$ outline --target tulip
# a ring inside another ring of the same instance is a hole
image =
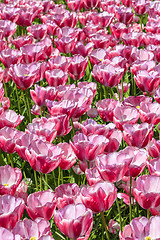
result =
[[[146,122],[150,124],[150,123],[154,125],[158,124],[160,121],[160,104],[155,102],[153,103],[142,103],[141,102],[139,111],[140,115],[140,118],[142,122]]]
[[[7,239],[14,240],[20,240],[20,236],[19,235],[15,235],[10,231],[5,228],[1,227],[0,228],[0,238],[4,240],[9,240]]]
[[[86,208],[83,204],[79,203],[81,204],[70,204],[66,206],[62,209],[55,211],[54,216],[54,220],[56,224],[60,231],[68,237],[74,240],[83,240],[88,239],[93,226],[93,217],[92,212],[91,210]],[[72,214],[69,213],[73,212],[72,213]]]
[[[0,128],[6,127],[4,126],[16,128],[22,121],[24,118],[23,116],[19,115],[17,115],[15,111],[11,110],[7,109],[9,110],[5,110],[0,116]]]
[[[38,171],[45,174],[51,172],[56,168],[57,168],[61,160],[61,156],[63,153],[61,149],[57,146],[54,145],[47,142],[43,142],[42,140],[34,140],[25,151],[25,153],[26,157],[32,168],[36,171]]]
[[[59,165],[60,168],[64,170],[67,170],[71,168],[76,162],[77,158],[72,148],[69,143],[63,142],[65,143],[60,143],[59,142],[58,147],[60,147],[64,153],[61,157],[61,161]]]
[[[3,227],[9,229],[13,229],[13,228],[16,224],[21,218],[22,217],[25,205],[23,199],[19,198],[14,198],[16,197],[6,194],[1,196],[0,197],[0,227]]]
[[[32,219],[27,219],[25,218],[22,222],[22,220],[17,222],[16,226],[14,227],[12,232],[13,232],[14,235],[20,235],[20,239],[33,240],[31,239],[42,240],[54,240],[51,236],[50,223],[44,219],[42,218],[36,218],[35,221],[31,220]]]
[[[63,71],[60,69],[52,69],[54,70],[49,70],[45,72],[45,77],[49,85],[49,86],[53,86],[56,87],[60,85],[65,85],[67,82],[68,78],[68,74],[67,74]]]
[[[62,209],[66,206],[70,204],[76,204],[81,203],[80,192],[81,191],[79,187],[76,183],[67,183],[69,184],[65,184],[59,185],[59,186],[55,188],[55,193],[57,201],[57,207],[58,209]]]
[[[86,207],[91,209],[93,212],[94,213],[98,213],[106,211],[112,206],[114,202],[117,197],[117,190],[114,184],[107,182],[102,181],[100,182],[94,184],[94,185],[87,187],[83,187],[81,190],[81,198],[83,203]]]
[[[44,39],[42,38],[46,37],[47,33],[47,25],[43,24],[38,24],[40,25],[34,24],[36,25],[32,25],[28,27],[27,28],[28,32],[30,32],[33,36],[35,38],[39,40],[40,39]]]
[[[22,174],[20,169],[18,168],[13,168],[8,165],[4,165],[6,166],[0,166],[0,195],[9,194],[13,196],[20,183],[22,178]]]
[[[68,68],[68,71],[71,77],[75,80],[75,79],[78,80],[84,76],[86,68],[87,68],[88,60],[89,59],[85,58],[82,56],[78,54],[79,55],[74,55],[73,57],[69,59],[70,64]]]
[[[154,158],[156,158],[160,156],[160,140],[156,141],[157,140],[153,138],[151,142],[147,145],[147,150],[150,156]]]
[[[41,217],[45,219],[46,220],[50,220],[53,215],[53,213],[56,207],[57,201],[56,203],[55,193],[51,190],[49,188],[49,190],[38,192],[33,193],[28,196],[26,206],[26,210],[28,214],[31,218],[31,219],[35,220],[36,218]]]
[[[21,62],[22,58],[22,53],[18,50],[16,50],[8,48],[9,49],[6,49],[2,51],[1,51],[0,55],[0,59],[6,68],[9,68],[11,64],[16,64]]]
[[[133,190],[133,194],[135,198],[135,199],[142,208],[146,209],[158,207],[160,204],[160,187],[159,181],[160,183],[160,178],[159,176],[151,175],[142,175],[137,178],[135,186]]]
[[[126,152],[125,149],[118,152],[116,152],[110,153],[106,155],[104,154],[97,156],[96,160],[97,168],[102,178],[106,181],[112,182],[116,182],[122,179],[127,171],[131,162],[133,157]]]
[[[46,140],[47,141],[51,143],[55,138],[57,134],[57,132],[55,128],[55,123],[51,121],[51,119],[44,118],[42,117],[41,119],[37,118],[33,119],[32,123],[31,123],[27,125],[27,129],[26,132],[34,134],[38,136],[43,136]]]
[[[160,223],[160,216],[156,216],[154,217],[150,217],[152,218],[148,219],[145,217],[140,217],[132,219],[132,220],[129,225],[126,225],[123,230],[124,231],[119,233],[120,240],[126,240],[130,238],[135,239],[155,239],[159,239],[160,237],[159,227]]]
[[[11,39],[12,44],[14,44],[17,49],[21,49],[19,48],[27,44],[32,44],[33,42],[33,37],[31,36],[19,36],[13,39]]]
[[[87,136],[81,133],[74,135],[73,140],[73,142],[70,141],[70,143],[76,155],[79,160],[83,161],[87,160],[88,161],[93,161],[97,155],[99,155],[103,153],[106,146],[108,142],[108,139],[105,137],[101,135],[93,134],[91,134]],[[85,148],[85,152],[84,150]]]
[[[123,132],[123,137],[126,142],[129,146],[133,146],[141,148],[145,147],[152,139],[153,135],[153,125],[151,124],[146,123],[142,123],[140,124],[132,124],[134,125],[129,124],[125,124],[123,127],[124,131]]]

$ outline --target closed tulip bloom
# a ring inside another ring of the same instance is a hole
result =
[[[77,41],[76,37],[75,39],[70,37],[62,37],[60,38],[58,40],[58,38],[54,40],[55,42],[55,44],[59,51],[67,54],[71,52],[74,48],[77,42]]]
[[[0,195],[9,194],[13,196],[20,183],[22,178],[22,174],[20,169],[18,168],[12,168],[11,166],[7,165],[3,166],[0,166]]]
[[[1,196],[0,197],[0,227],[3,227],[9,229],[13,229],[13,228],[16,224],[21,218],[22,217],[25,205],[23,199],[19,198],[14,198],[16,197],[6,194]]]
[[[91,134],[87,136],[81,133],[79,133],[73,137],[73,142],[70,141],[70,143],[76,155],[79,160],[83,161],[85,160],[90,161],[94,160],[96,156],[102,154],[108,142],[108,139],[105,137],[101,135],[93,134]]]
[[[64,153],[61,157],[61,161],[59,165],[60,168],[64,170],[67,170],[71,168],[76,162],[77,158],[70,144],[69,144],[65,142],[63,143],[59,143],[58,146],[59,147],[64,151]]]
[[[125,124],[123,127],[124,131],[123,132],[123,137],[126,142],[129,146],[134,146],[139,148],[143,148],[144,147],[152,140],[153,134],[153,125],[151,124],[146,123],[143,123],[139,124],[132,124],[134,125],[129,124]]]
[[[92,212],[91,210],[86,208],[83,204],[79,203],[81,204],[70,204],[64,207],[64,208],[54,212],[54,220],[56,224],[60,231],[68,237],[74,240],[86,240],[88,239],[93,226],[93,217]]]
[[[160,176],[160,157],[156,157],[158,158],[151,159],[148,163],[147,166],[149,170],[150,175],[155,175]]]
[[[106,147],[104,151],[104,152],[108,153],[113,152],[118,150],[122,141],[123,135],[121,131],[116,129],[114,129],[110,136],[108,138],[109,142]]]
[[[49,190],[38,192],[33,193],[28,196],[26,206],[26,210],[29,216],[34,220],[39,217],[41,217],[45,219],[46,220],[50,220],[53,215],[53,213],[56,207],[56,200],[55,193],[51,190],[49,188]]]
[[[18,221],[12,232],[14,234],[19,236],[20,234],[20,239],[33,240],[54,240],[51,236],[50,224],[49,222],[42,218],[36,218],[34,221],[30,219],[26,219],[25,217],[25,219]]]
[[[68,58],[64,56],[57,56],[57,57],[49,59],[48,62],[49,66],[51,70],[54,69],[59,69],[63,70],[64,73],[65,71],[65,74],[68,70],[69,63],[68,62]]]
[[[94,45],[92,42],[87,43],[87,45],[85,45],[80,41],[78,41],[75,47],[72,52],[74,54],[79,54],[85,58],[86,57],[92,52]]]
[[[106,181],[112,182],[116,182],[122,179],[127,171],[130,164],[132,160],[132,156],[125,152],[125,150],[120,150],[122,151],[110,153],[106,155],[104,154],[97,156],[96,160],[97,166],[97,168],[102,178]]]
[[[156,158],[160,156],[160,140],[157,140],[153,138],[151,142],[147,145],[147,150],[149,154],[152,158]]]
[[[86,58],[85,58],[79,54],[77,55],[75,55],[71,58],[69,60],[70,66],[69,64],[68,71],[70,75],[74,80],[76,79],[78,80],[84,76],[86,68],[87,68],[88,63],[88,59]]]
[[[57,201],[57,207],[58,209],[62,209],[66,206],[70,204],[74,204],[81,203],[80,192],[81,190],[79,186],[75,183],[70,183],[66,184],[62,184],[55,188],[55,193]]]
[[[70,118],[65,114],[61,114],[56,116],[51,116],[50,120],[51,118],[51,122],[52,120],[55,124],[55,128],[57,131],[57,136],[59,136],[57,137],[66,135],[71,131],[72,127],[71,125],[70,127]]]
[[[39,44],[28,44],[21,47],[20,49],[22,53],[24,63],[28,64],[29,63],[40,61],[44,61],[47,57],[46,53],[44,52],[44,48],[40,45],[40,41]]]
[[[47,142],[43,142],[42,140],[36,140],[32,142],[28,148],[28,149],[25,150],[25,154],[28,161],[33,169],[42,173],[47,173],[51,172],[56,168],[57,168],[61,160],[61,156],[63,153],[61,149],[57,146],[54,145]]]
[[[52,69],[54,70],[49,70],[45,72],[45,76],[47,81],[49,85],[49,86],[53,86],[56,87],[60,85],[65,85],[68,79],[68,74],[64,72],[60,69]]]
[[[149,156],[146,150],[145,149],[141,149],[134,147],[129,147],[129,146],[125,148],[126,153],[127,153],[133,157],[133,158],[130,164],[126,173],[125,172],[125,176],[128,176],[135,177],[142,173],[145,167],[147,166],[148,162]]]
[[[151,175],[142,175],[137,178],[135,186],[133,190],[133,194],[135,198],[135,199],[142,208],[146,209],[158,207],[160,204],[160,178],[159,176]]]
[[[84,187],[81,189],[81,198],[83,203],[86,207],[91,209],[94,213],[98,213],[106,211],[111,207],[117,197],[117,190],[114,184],[110,183],[106,181],[105,182],[101,181],[101,182],[96,183],[93,185],[92,186]]]
[[[148,92],[151,93],[157,89],[159,85],[160,81],[160,75],[157,71],[153,71],[155,70],[149,72],[145,70],[140,70],[142,71],[138,71],[136,76],[134,76],[135,81],[139,89],[144,92]]]

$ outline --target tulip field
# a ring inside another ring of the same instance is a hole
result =
[[[160,0],[142,0],[7,0],[0,0],[0,240],[112,240],[160,240],[160,87]]]

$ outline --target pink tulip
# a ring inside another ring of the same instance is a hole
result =
[[[23,132],[21,132],[16,129],[5,126],[6,127],[1,128],[0,131],[0,149],[5,152],[11,153],[15,152],[15,142],[17,138],[21,137],[22,133]]]
[[[116,126],[118,129],[122,131],[123,129],[123,125],[127,123],[128,124],[134,124],[138,121],[139,117],[139,113],[137,109],[129,106],[116,106],[116,107],[113,112],[113,122]]]
[[[60,143],[59,142],[58,147],[60,147],[64,153],[61,157],[61,161],[59,165],[60,168],[64,170],[68,170],[69,169],[76,163],[77,158],[72,148],[69,143],[63,142],[65,143]]]
[[[7,7],[7,5],[3,7],[0,14],[1,15],[1,19],[4,20],[10,20],[11,22],[15,22],[17,21],[19,17],[19,13],[20,9],[19,8],[11,7],[8,5]]]
[[[50,223],[44,219],[42,218],[38,218],[34,221],[30,219],[26,219],[26,218],[22,221],[23,220],[18,221],[16,225],[13,229],[13,231],[12,231],[14,235],[20,235],[20,239],[33,240],[31,239],[42,240],[54,240],[51,236]]]
[[[34,220],[39,217],[41,217],[45,219],[46,220],[50,220],[53,215],[53,213],[56,207],[57,201],[56,203],[55,193],[51,190],[49,188],[49,190],[38,192],[33,193],[29,195],[27,199],[26,210],[29,216]]]
[[[135,199],[142,208],[146,209],[158,207],[160,204],[160,187],[159,181],[160,183],[160,178],[159,176],[151,175],[141,175],[143,176],[139,176],[136,181],[136,184],[133,190],[133,194],[135,198]]]
[[[103,153],[106,146],[108,142],[108,139],[105,137],[101,135],[93,134],[91,134],[87,136],[81,133],[77,134],[73,137],[73,144],[70,140],[70,143],[76,155],[79,160],[83,161],[87,160],[88,161],[93,161],[97,155],[99,155]],[[85,148],[85,152],[84,150]]]
[[[60,114],[62,115],[53,116],[50,118],[52,122],[53,121],[55,124],[55,128],[57,131],[57,137],[66,135],[71,131],[72,127],[71,125],[70,127],[70,118],[65,114]]]
[[[50,114],[51,114],[51,116],[61,115],[62,114],[66,114],[69,118],[73,117],[74,112],[75,112],[77,107],[75,103],[69,100],[65,100],[59,101],[60,102],[54,101],[46,100],[46,105]]]
[[[60,37],[62,38],[57,39],[59,38],[55,39],[55,42],[54,40],[55,44],[59,51],[67,54],[73,50],[77,42],[77,41],[76,37],[75,39],[70,37]]]
[[[129,124],[125,124],[123,127],[124,131],[123,132],[123,137],[126,142],[129,146],[133,146],[141,148],[145,147],[152,139],[153,135],[153,125],[151,124],[146,123],[142,123],[140,124],[132,124],[134,125]]]
[[[114,129],[110,136],[108,136],[108,138],[109,142],[105,148],[104,152],[107,153],[114,152],[118,150],[122,141],[123,134],[122,133],[120,130]]]
[[[22,174],[20,169],[18,168],[13,168],[8,165],[5,165],[0,167],[0,195],[8,194],[13,195],[14,195],[15,192],[20,183],[22,178]]]
[[[115,38],[120,39],[121,39],[123,34],[126,33],[128,33],[128,29],[124,23],[118,22],[114,24],[112,23],[111,22],[110,28],[112,33]]]
[[[117,190],[115,186],[111,183],[102,181],[100,182],[94,184],[94,185],[87,187],[83,187],[81,190],[81,198],[83,203],[86,207],[91,209],[93,212],[94,213],[98,213],[106,211],[112,206],[114,202],[117,197]]]
[[[2,51],[1,51],[0,55],[0,59],[6,68],[9,68],[11,64],[16,64],[21,62],[22,58],[22,53],[18,50],[16,50],[8,48],[9,49],[6,49]]]
[[[153,98],[142,95],[138,95],[140,96],[129,96],[129,97],[124,99],[124,104],[127,105],[136,107],[138,109],[140,108],[140,104],[143,102],[144,103],[152,103],[152,99]]]
[[[22,46],[20,49],[22,53],[23,58],[23,62],[26,63],[26,64],[35,62],[40,61],[44,61],[47,57],[46,53],[44,51],[43,47],[39,44],[29,44]]]
[[[25,154],[28,161],[33,169],[42,173],[47,173],[51,172],[56,168],[57,168],[61,160],[61,156],[63,153],[61,149],[57,146],[54,145],[47,142],[43,142],[42,140],[34,140],[25,151]]]
[[[149,72],[145,70],[140,70],[142,71],[138,71],[136,76],[134,76],[135,81],[139,89],[144,92],[148,92],[151,93],[157,89],[159,85],[160,81],[160,75],[157,71],[153,71],[155,70]]]
[[[103,180],[96,166],[95,167],[88,169],[85,170],[85,175],[87,179],[88,184],[91,186],[97,183],[98,182],[103,181]]]
[[[28,149],[28,148],[32,141],[39,139],[39,136],[34,134],[26,133],[25,133],[20,136],[16,138],[15,143],[15,149],[14,149],[23,160],[27,161],[26,155],[25,154],[25,150]]]
[[[121,22],[127,25],[129,24],[133,21],[133,17],[134,15],[131,8],[126,8],[123,6],[118,7],[120,8],[115,8],[115,15],[119,22]]]
[[[32,44],[33,42],[33,37],[31,36],[19,36],[13,39],[11,39],[12,44],[14,44],[17,49],[21,49],[19,48],[27,44]]]
[[[49,85],[49,86],[53,86],[56,87],[60,85],[65,85],[67,82],[68,78],[68,74],[64,72],[60,69],[52,69],[54,70],[49,70],[45,72],[45,76],[47,81]]]
[[[52,119],[42,118],[44,117],[40,118],[42,119],[38,118],[33,119],[32,123],[29,123],[27,126],[27,128],[26,132],[34,134],[38,136],[41,136],[45,138],[46,140],[47,141],[51,143],[55,138],[57,136],[57,132],[55,128],[55,123],[50,120]]]
[[[81,203],[80,192],[81,191],[79,187],[76,183],[67,183],[69,184],[65,184],[59,185],[59,186],[55,188],[55,192],[57,201],[57,207],[58,209],[62,209],[66,206],[70,204],[76,204]]]
[[[9,110],[5,110],[0,116],[0,128],[6,127],[4,126],[16,128],[22,121],[24,118],[23,116],[19,115],[17,115],[15,111],[11,110],[7,109]]]
[[[34,24],[36,25],[32,25],[28,27],[27,28],[28,32],[30,32],[33,36],[35,39],[44,39],[42,38],[46,37],[47,33],[47,25],[43,24],[38,24],[40,25]]]
[[[36,17],[39,11],[39,10],[34,11],[33,8],[30,7],[30,8],[21,7],[21,11],[19,11],[19,17],[17,21],[15,22],[19,25],[24,27],[26,26],[30,26]]]
[[[76,12],[81,10],[83,6],[83,2],[80,0],[72,1],[74,0],[67,0],[67,4],[68,6],[71,11],[75,11]]]
[[[80,55],[84,57],[84,58],[86,57],[92,52],[94,45],[92,42],[90,42],[86,45],[85,45],[80,41],[78,41],[72,52],[72,53],[76,55]]]
[[[21,63],[10,66],[9,71],[9,75],[19,88],[30,88],[35,82],[40,80],[40,69],[41,65],[40,63],[32,62],[34,63],[27,64],[23,64]]]
[[[35,90],[30,90],[30,94],[32,99],[35,103],[36,104],[39,106],[45,106],[45,100],[48,99],[52,101],[54,101],[56,97],[57,93],[57,92],[56,88],[47,86],[48,87],[42,87],[36,84],[35,85]]]
[[[8,20],[0,20],[0,31],[4,32],[3,33],[3,36],[7,38],[7,37],[11,37],[16,31],[17,25],[14,23]]]
[[[117,234],[117,233],[120,229],[120,224],[112,219],[111,218],[108,224],[108,231],[113,234]]]
[[[132,219],[131,223],[128,225],[126,225],[123,231],[119,233],[119,236],[121,240],[126,240],[131,237],[135,239],[159,239],[160,235],[158,228],[160,223],[160,217],[158,216],[153,217],[153,216],[149,219],[148,219],[145,217],[140,217]]]
[[[57,56],[54,58],[49,59],[48,63],[51,70],[56,69],[60,69],[64,71],[62,72],[67,72],[68,70],[69,63],[67,58],[64,56]]]
[[[137,177],[140,173],[141,174],[147,165],[148,163],[149,156],[146,150],[145,149],[141,149],[133,147],[129,147],[129,146],[125,148],[124,152],[128,153],[131,157],[132,155],[132,160],[130,164],[126,173],[125,172],[125,176]]]
[[[98,48],[94,50],[90,53],[89,57],[92,64],[93,65],[98,64],[105,59],[106,55],[106,51],[104,49]]]
[[[118,152],[116,152],[110,153],[106,155],[104,154],[97,156],[96,161],[98,170],[102,178],[106,181],[112,182],[116,182],[122,179],[127,171],[129,166],[131,162],[133,157],[128,154],[125,150],[125,149]]]
[[[0,228],[0,238],[4,240],[9,240],[7,239],[14,240],[21,240],[20,237],[20,235],[15,235],[10,231],[5,228],[1,227]]]
[[[96,104],[97,109],[99,114],[103,121],[107,122],[111,121],[112,123],[113,119],[113,111],[115,108],[119,103],[120,102],[113,100],[115,99],[102,99],[104,100],[99,100]]]
[[[54,212],[54,220],[56,224],[60,231],[68,237],[75,240],[86,240],[88,239],[93,226],[93,217],[92,212],[91,210],[86,208],[83,204],[79,203],[81,204],[70,204],[64,207],[64,208]],[[72,213],[72,214],[69,213],[73,212]]]
[[[82,56],[78,54],[79,55],[74,55],[73,57],[69,59],[70,64],[68,68],[68,71],[70,75],[74,80],[76,79],[78,80],[84,76],[86,68],[87,68],[88,60],[89,59],[85,58]]]
[[[151,122],[154,125],[158,124],[160,121],[160,104],[155,102],[153,103],[142,103],[141,102],[139,112],[140,114],[140,118],[142,122],[146,122],[150,124]]]
[[[160,176],[160,157],[159,156],[156,158],[152,159],[149,161],[147,166],[149,170],[150,175],[153,175]]]
[[[157,140],[153,138],[151,142],[147,145],[147,149],[149,154],[151,157],[156,158],[160,156],[160,140]]]
[[[9,229],[13,229],[13,228],[16,224],[16,222],[20,220],[23,214],[24,209],[25,205],[23,199],[19,198],[16,198],[10,195],[5,194],[5,195],[0,196],[0,227],[3,227]]]

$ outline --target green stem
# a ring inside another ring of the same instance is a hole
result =
[[[117,99],[114,92],[112,88],[110,88],[113,98],[117,101]]]
[[[131,223],[132,217],[132,208],[131,197],[132,183],[132,178],[130,175],[130,188],[129,201],[129,217]]]
[[[42,191],[42,173],[40,171],[40,191]]]
[[[48,178],[46,173],[45,176],[45,183],[47,184],[44,185],[44,189],[47,190],[48,190]]]
[[[124,90],[123,86],[124,76],[123,76],[121,81],[122,87],[122,103],[124,99]]]
[[[149,220],[150,216],[150,212],[148,208],[147,210],[147,217]]]
[[[140,16],[140,21],[141,31],[143,31],[143,15]]]
[[[26,101],[27,105],[26,103],[27,107],[28,114],[29,120],[29,122],[32,122],[31,115],[30,107],[29,100],[27,92],[27,89],[25,89],[26,99]]]
[[[120,226],[120,230],[122,233],[122,220],[120,208],[118,200],[118,199],[117,197],[116,202],[117,206],[119,215]]]
[[[56,180],[55,174],[53,170],[52,172],[54,183],[55,187],[54,185],[55,189],[57,185]]]
[[[12,159],[12,154],[8,154],[8,156],[10,161],[11,167],[15,168],[14,167],[13,158]]]
[[[38,184],[36,171],[34,169],[34,175],[36,188],[36,191],[38,191]]]
[[[6,85],[4,78],[3,80],[3,84],[5,92],[5,97],[7,98],[8,97]]]
[[[107,240],[111,240],[110,239],[107,226],[104,215],[104,212],[99,213],[101,214],[102,223],[105,229],[106,233]]]
[[[73,122],[72,118],[70,118],[70,122],[72,127],[71,138],[72,141],[73,139],[74,134],[75,136],[75,131]]]
[[[120,96],[120,92],[119,91],[118,84],[117,87],[117,91],[119,99],[119,102],[121,100]]]

